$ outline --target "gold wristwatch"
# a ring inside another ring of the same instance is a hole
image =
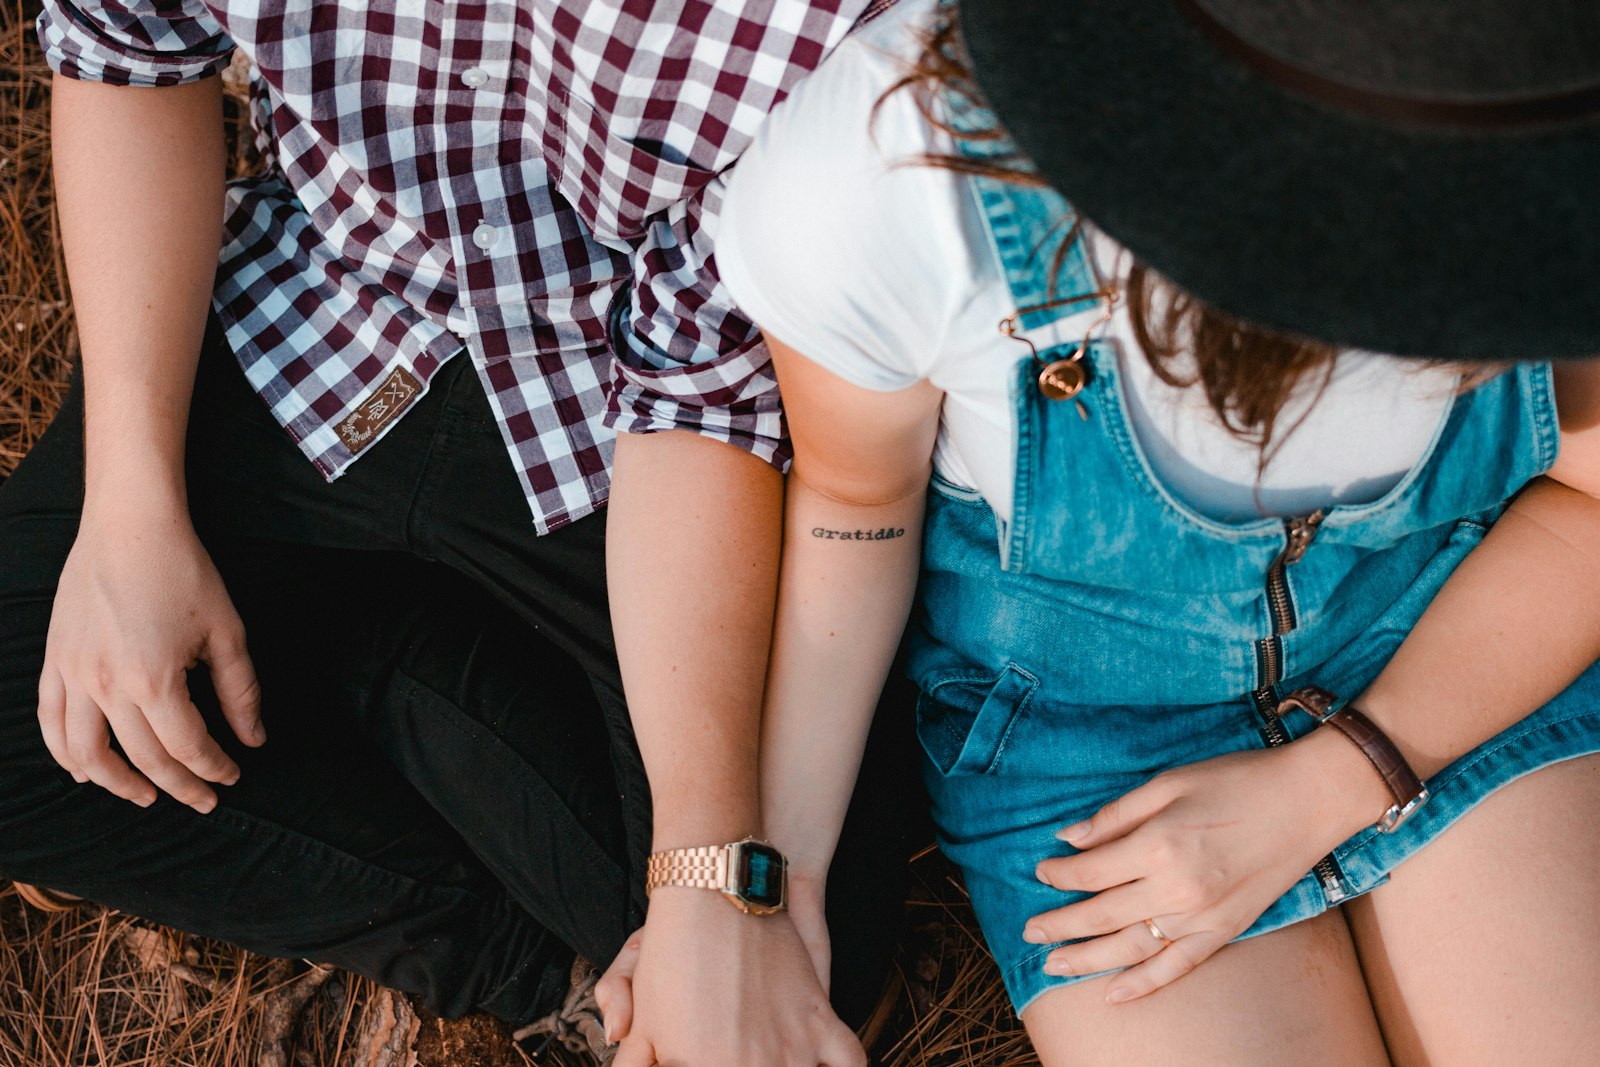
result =
[[[660,886],[678,886],[718,890],[742,911],[754,915],[769,915],[786,910],[787,900],[787,861],[780,851],[765,842],[751,837],[724,845],[668,850],[652,854],[648,859],[646,886],[647,895]]]

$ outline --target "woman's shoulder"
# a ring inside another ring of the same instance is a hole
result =
[[[946,316],[940,311],[960,306],[974,279],[965,182],[957,173],[921,162],[924,156],[950,151],[948,136],[926,118],[910,88],[897,88],[920,50],[933,5],[908,1],[846,41],[773,112],[755,141],[729,175],[717,241],[719,269],[736,302],[759,324],[809,356],[827,357],[814,349],[840,340],[808,337],[819,321],[837,328],[854,320],[853,347],[877,350],[892,342],[894,352],[874,351],[902,370],[877,384],[898,387],[927,368],[904,365],[911,353],[926,360]]]

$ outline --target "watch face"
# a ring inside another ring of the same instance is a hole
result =
[[[737,895],[751,905],[765,909],[776,909],[784,904],[785,860],[777,850],[758,842],[744,842],[739,851],[739,868],[737,874]]]

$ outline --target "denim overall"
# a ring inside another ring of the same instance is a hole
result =
[[[1549,365],[1525,362],[1452,400],[1421,460],[1391,491],[1372,503],[1329,507],[1315,526],[1272,518],[1226,524],[1195,513],[1161,484],[1132,430],[1115,351],[1104,341],[1090,345],[1091,380],[1075,402],[1047,399],[1036,384],[1042,365],[1071,353],[1076,342],[1020,359],[1012,378],[1016,434],[1014,513],[1006,530],[982,498],[935,479],[927,517],[920,601],[912,629],[910,671],[919,688],[918,727],[941,845],[960,869],[1017,1011],[1050,986],[1075,980],[1043,975],[1044,948],[1021,940],[1026,919],[1079,898],[1036,881],[1037,861],[1073,851],[1053,834],[1167,768],[1289,741],[1315,726],[1303,712],[1279,721],[1270,713],[1282,693],[1311,682],[1347,696],[1360,693],[1382,668],[1456,565],[1480,541],[1508,498],[1556,459],[1558,432]],[[1559,698],[1430,779],[1431,799],[1393,835],[1366,831],[1346,842],[1269,909],[1244,936],[1278,929],[1382,884],[1390,871],[1496,787],[1543,765],[1600,749],[1600,668],[1592,668]],[[976,176],[969,184],[1018,311],[1098,287],[1081,244],[1049,275],[1070,207],[1054,192]],[[1090,306],[1080,303],[1021,315],[1027,332]]]

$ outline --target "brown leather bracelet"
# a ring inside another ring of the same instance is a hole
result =
[[[1304,710],[1320,723],[1337,729],[1356,746],[1376,770],[1395,800],[1374,827],[1382,833],[1392,832],[1405,822],[1429,797],[1428,789],[1385,733],[1359,710],[1341,701],[1332,693],[1314,685],[1292,691],[1278,704],[1277,713],[1280,717],[1292,707]]]

